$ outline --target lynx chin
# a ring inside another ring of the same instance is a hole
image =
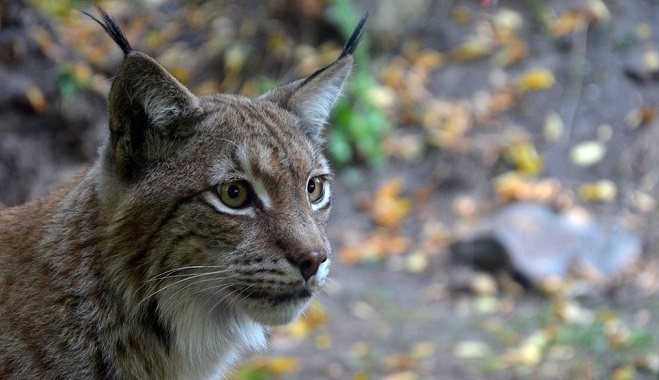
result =
[[[109,134],[92,166],[52,196],[0,212],[0,379],[206,379],[223,377],[243,352],[265,348],[268,327],[291,322],[301,314],[327,278],[331,249],[325,231],[332,200],[332,174],[323,152],[323,127],[352,70],[353,58],[366,18],[362,19],[335,62],[308,77],[277,88],[256,98],[225,94],[196,97],[150,56],[132,49],[117,23],[100,8],[100,18],[94,18],[124,52],[125,58],[108,94]]]

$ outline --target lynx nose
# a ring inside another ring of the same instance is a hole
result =
[[[300,255],[296,257],[289,259],[293,265],[298,267],[305,281],[309,280],[312,276],[316,274],[321,264],[325,262],[328,257],[326,252],[314,250],[309,253],[304,255]]]

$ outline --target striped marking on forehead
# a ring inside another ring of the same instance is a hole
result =
[[[285,174],[306,176],[310,170],[316,167],[320,162],[323,166],[327,166],[321,151],[299,128],[299,122],[294,116],[286,112],[275,109],[272,105],[259,103],[250,103],[239,108],[237,114],[242,134],[241,149],[236,150],[234,159],[243,171],[257,176],[268,177],[273,176],[277,178]]]

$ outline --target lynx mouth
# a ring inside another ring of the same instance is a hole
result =
[[[289,292],[276,293],[272,292],[264,291],[254,292],[248,295],[249,298],[258,299],[265,299],[271,301],[275,303],[286,303],[309,299],[314,295],[313,291],[307,287],[301,287]]]

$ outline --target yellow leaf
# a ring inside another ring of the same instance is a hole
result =
[[[28,101],[32,108],[35,112],[40,114],[45,112],[48,104],[47,100],[41,89],[34,85],[29,85],[25,91],[25,95]]]
[[[299,370],[301,367],[299,360],[295,358],[286,356],[274,357],[266,357],[258,356],[245,363],[238,372],[246,374],[257,373],[261,375],[270,375],[278,377],[290,374]],[[236,379],[244,377],[237,374]]]
[[[290,325],[287,329],[289,334],[296,339],[301,341],[307,338],[310,334],[312,330],[311,326],[307,322],[302,319],[298,319]]]
[[[440,53],[436,51],[432,50],[425,50],[427,51],[420,52],[418,57],[416,57],[413,63],[413,66],[415,69],[427,72],[438,69],[440,67],[441,67],[444,61],[444,56]]]
[[[297,358],[289,357],[282,356],[280,357],[275,357],[264,359],[264,362],[262,364],[262,368],[269,373],[275,375],[279,376],[292,373],[298,371],[301,366]]]
[[[597,182],[593,183],[584,184],[580,186],[580,194],[582,199],[586,201],[598,201],[609,202],[613,201],[616,197],[617,193],[617,186],[613,181],[609,180],[602,180]]]
[[[507,158],[512,162],[521,173],[530,176],[536,176],[542,172],[543,168],[543,162],[535,148],[531,143],[524,142],[515,144],[508,148],[506,154]]]
[[[575,31],[579,31],[585,29],[588,23],[583,12],[573,11],[568,11],[563,14],[552,22],[550,26],[550,31],[552,35],[556,38],[564,36]]]
[[[541,348],[535,345],[528,344],[523,346],[519,348],[520,359],[521,363],[525,365],[532,366],[538,364],[542,358],[542,353]]]
[[[475,60],[486,56],[491,53],[491,52],[494,47],[493,41],[485,38],[472,38],[459,46],[450,52],[450,58],[458,62],[463,62]]]
[[[327,312],[323,305],[320,302],[316,301],[307,309],[307,312],[303,314],[303,316],[288,326],[287,330],[290,335],[299,340],[305,340],[313,331],[326,324],[327,320]]]
[[[611,378],[614,380],[632,380],[636,378],[636,371],[634,367],[630,365],[626,365],[616,369],[613,373]]]
[[[528,72],[519,77],[517,81],[517,87],[519,91],[526,92],[537,91],[546,89],[550,87],[555,83],[555,79],[553,74],[550,70],[546,69],[536,69]]]
[[[561,195],[561,190],[560,186],[555,180],[549,179],[545,179],[540,181],[534,180],[530,180],[518,172],[509,172],[498,176],[493,179],[493,187],[495,192],[499,198],[505,201],[512,200],[520,200],[540,202],[547,202]]]

